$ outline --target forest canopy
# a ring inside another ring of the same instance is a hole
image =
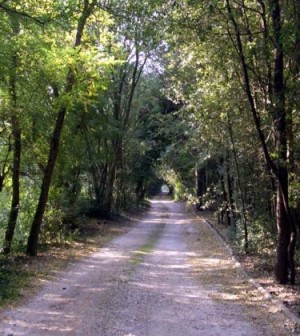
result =
[[[215,211],[221,222],[230,227],[233,237],[245,253],[266,248],[276,251],[275,277],[279,283],[295,282],[295,261],[299,253],[297,239],[300,211],[300,115],[299,111],[300,23],[300,0],[256,0],[192,1],[89,0],[17,1],[1,0],[0,5],[0,201],[1,215],[0,234],[4,255],[21,250],[30,256],[35,256],[40,245],[67,240],[75,229],[77,221],[86,216],[108,217],[142,204],[150,193],[164,185],[172,191],[175,199],[183,199],[200,211],[206,210]]]

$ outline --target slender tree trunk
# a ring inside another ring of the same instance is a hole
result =
[[[241,177],[238,161],[235,143],[234,141],[233,130],[231,121],[230,116],[231,115],[227,112],[228,125],[228,129],[231,143],[232,147],[234,161],[237,177],[237,184],[240,195],[241,203],[241,210],[243,226],[244,236],[244,252],[247,253],[249,252],[249,248],[248,229],[248,224],[246,214],[245,197],[242,186]]]
[[[196,187],[196,194],[197,200],[196,209],[197,211],[201,211],[203,209],[201,208],[203,204],[202,197],[204,192],[203,189],[202,171],[202,169],[197,167],[196,167],[195,171]]]
[[[229,167],[229,156],[227,152],[225,155],[225,159],[223,163],[224,171],[224,175],[223,177],[224,181],[224,185],[226,192],[226,201],[228,205],[229,211],[228,225],[235,225],[235,207],[233,197],[233,183]]]
[[[102,202],[101,197],[101,186],[99,182],[99,170],[97,165],[94,161],[93,156],[91,150],[92,146],[89,140],[88,135],[88,131],[89,131],[88,127],[85,127],[83,135],[85,139],[86,145],[86,149],[89,162],[91,163],[90,168],[90,173],[91,175],[93,188],[97,204],[100,206],[101,202]]]
[[[120,147],[121,145],[123,135],[121,135],[122,129],[121,123],[122,115],[122,95],[124,88],[126,80],[126,71],[122,68],[120,72],[120,80],[119,84],[114,93],[114,106],[113,110],[114,116],[115,121],[119,124],[120,129],[120,133],[116,139],[112,141],[112,153],[113,155],[112,160],[108,166],[103,201],[102,206],[102,210],[105,217],[110,217],[111,215],[113,203],[113,193],[116,176],[117,167]],[[125,63],[125,68],[127,65]]]
[[[136,206],[138,206],[140,205],[142,200],[143,200],[144,192],[143,193],[144,189],[144,179],[141,177],[137,183],[135,190],[136,200]]]
[[[19,210],[20,194],[20,172],[21,150],[21,131],[19,125],[18,118],[14,116],[13,119],[16,119],[12,122],[13,126],[13,136],[14,140],[13,149],[14,152],[13,157],[13,162],[12,185],[13,189],[11,207],[8,223],[5,235],[4,245],[3,250],[4,254],[8,254],[11,250],[11,246],[17,222]]]
[[[53,174],[59,150],[60,140],[66,114],[67,110],[67,106],[62,106],[58,112],[53,133],[51,139],[50,147],[47,164],[45,170],[39,199],[38,203],[32,224],[27,244],[27,255],[34,256],[37,254],[38,240],[41,226],[48,199],[48,196]],[[79,19],[78,22],[76,37],[74,46],[76,47],[80,45],[85,25],[87,20],[91,14],[97,2],[93,0],[90,5],[89,0],[85,0],[83,10]],[[69,69],[68,75],[66,79],[66,84],[65,93],[67,94],[72,91],[75,81],[75,75],[73,70]],[[56,90],[56,95],[58,95],[58,91]]]
[[[104,216],[109,218],[110,217],[112,212],[113,198],[113,190],[115,182],[116,174],[116,160],[114,159],[109,170],[106,185],[106,189],[104,194],[103,207],[102,205],[103,214]]]
[[[136,88],[147,59],[147,56],[140,65],[140,50],[136,49],[134,68],[132,73],[129,91],[127,93],[127,100],[124,100],[126,84],[126,71],[122,70],[120,74],[120,82],[114,93],[114,118],[120,125],[120,133],[115,141],[113,141],[113,160],[110,167],[104,196],[103,207],[103,212],[105,216],[110,217],[114,200],[114,188],[118,166],[122,166],[123,156],[123,143],[124,135],[128,127],[133,100]],[[120,199],[123,197],[117,197]]]
[[[114,189],[117,174],[118,163],[121,163],[122,159],[122,136],[114,141],[113,142],[113,157],[108,173],[108,175],[104,197],[103,206],[103,212],[106,217],[110,217],[111,215],[113,204],[114,199],[113,195]]]
[[[13,187],[11,206],[8,223],[5,235],[4,244],[3,250],[4,254],[9,254],[11,250],[11,246],[17,222],[19,210],[20,194],[20,173],[21,151],[21,132],[17,108],[16,76],[16,72],[18,64],[17,56],[18,55],[14,54],[12,60],[12,68],[9,80],[9,86],[11,105],[11,118],[13,141],[13,146],[12,189]],[[13,30],[14,35],[17,35],[19,32],[19,24],[12,18]]]
[[[277,234],[277,257],[275,269],[275,274],[276,278],[280,283],[285,284],[289,281],[289,269],[293,264],[291,264],[289,259],[291,255],[289,251],[289,247],[291,240],[291,228],[287,224],[289,221],[285,206],[285,200],[286,196],[284,191],[283,193],[278,186],[276,201],[277,200],[276,212]],[[282,180],[286,180],[285,172],[283,171],[282,173],[280,184],[283,185],[284,181]],[[292,263],[294,262],[291,260]]]

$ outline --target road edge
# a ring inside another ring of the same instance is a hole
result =
[[[229,253],[231,258],[235,265],[235,267],[239,269],[243,274],[249,283],[250,283],[260,291],[267,300],[271,302],[282,312],[286,315],[286,317],[293,321],[299,328],[300,324],[300,318],[293,313],[283,302],[273,297],[266,289],[261,286],[259,282],[252,278],[235,256],[233,251],[231,247],[225,240],[223,236],[215,226],[211,222],[200,215],[196,216],[200,218],[208,225],[215,235],[227,250]]]

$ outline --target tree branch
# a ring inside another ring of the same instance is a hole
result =
[[[5,3],[9,0],[5,0],[0,3],[0,11],[2,8],[2,10],[11,14],[14,14],[19,16],[23,18],[29,19],[41,25],[43,25],[48,22],[46,21],[44,21],[39,18],[34,17],[27,13],[18,11],[9,7],[5,6]]]

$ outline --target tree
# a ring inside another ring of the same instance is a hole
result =
[[[271,157],[261,126],[260,119],[256,106],[253,92],[251,86],[251,80],[249,76],[249,70],[244,51],[240,28],[234,16],[229,0],[227,0],[226,5],[231,23],[235,32],[236,48],[240,58],[244,79],[244,88],[247,95],[251,110],[266,162],[267,165],[276,180],[277,184],[276,220],[278,232],[277,247],[277,262],[275,272],[277,280],[281,283],[287,283],[289,278],[289,270],[290,272],[290,280],[293,284],[295,280],[294,253],[296,234],[296,229],[293,223],[290,211],[288,192],[288,172],[287,149],[287,134],[284,79],[284,52],[282,42],[282,30],[281,7],[279,1],[275,0],[271,3],[271,13],[274,43],[274,51],[273,80],[270,100],[273,102],[270,110],[274,125],[275,147],[277,160],[275,162]]]
[[[46,165],[40,194],[38,203],[28,239],[27,248],[27,254],[34,257],[37,253],[38,239],[44,213],[47,202],[49,190],[52,179],[54,169],[59,150],[60,139],[66,114],[68,109],[66,102],[62,102],[58,110],[56,118],[55,125],[51,139],[47,165]],[[82,10],[78,20],[77,25],[74,47],[76,50],[81,45],[86,23],[96,6],[96,1],[89,2],[88,0],[85,0]],[[67,71],[63,95],[70,95],[75,85],[76,75],[74,69],[70,67]],[[59,99],[60,95],[58,88],[53,85],[53,100]]]
[[[199,3],[176,2],[177,8],[173,16],[180,26],[180,36],[172,34],[170,39],[178,56],[176,68],[192,63],[196,69],[191,77],[182,69],[177,70],[180,81],[175,84],[173,79],[173,91],[177,97],[181,95],[193,112],[200,111],[201,118],[197,121],[204,124],[200,132],[202,139],[207,133],[207,140],[218,137],[212,135],[216,122],[224,120],[224,114],[230,122],[225,129],[222,124],[216,132],[220,133],[220,128],[229,141],[227,145],[231,150],[235,164],[243,213],[246,211],[246,200],[243,195],[244,184],[238,172],[237,158],[233,134],[240,134],[239,130],[235,128],[237,115],[245,121],[252,133],[255,130],[261,152],[256,148],[257,157],[264,159],[272,189],[276,188],[277,200],[276,205],[276,221],[278,230],[277,249],[276,277],[279,282],[286,283],[289,279],[293,284],[295,276],[293,258],[295,243],[296,227],[292,220],[289,204],[289,192],[291,185],[289,175],[288,144],[291,152],[293,146],[292,136],[291,117],[286,107],[286,98],[293,92],[290,71],[297,53],[295,48],[299,41],[297,37],[298,25],[288,5],[283,5],[278,1],[264,2],[242,1],[238,2],[227,0],[224,4],[216,1]],[[229,94],[239,86],[243,91],[238,94]],[[224,87],[228,88],[222,96],[223,101],[219,101],[220,92],[224,92]],[[286,38],[288,31],[293,31],[291,40]],[[207,74],[214,74],[208,78],[214,85],[208,84]],[[183,28],[186,33],[184,41],[181,37]],[[224,79],[220,83],[215,79],[219,77]],[[237,114],[232,115],[237,106]],[[247,228],[245,224],[245,238],[247,234]],[[252,123],[248,117],[251,112]],[[207,60],[207,55],[212,58]]]
[[[9,95],[11,114],[11,120],[13,143],[13,149],[12,186],[13,190],[12,195],[11,209],[10,211],[8,223],[6,231],[3,250],[5,254],[10,253],[11,247],[12,242],[17,221],[19,209],[20,195],[20,172],[21,150],[21,131],[19,119],[17,89],[17,78],[18,60],[17,51],[13,50],[11,58],[11,65],[10,72],[8,76]],[[10,19],[12,27],[12,40],[19,34],[20,30],[20,26],[18,21],[16,17],[11,17]]]
[[[11,127],[12,144],[11,148],[13,153],[12,164],[12,193],[11,206],[5,235],[3,252],[7,255],[10,251],[19,213],[20,203],[20,184],[22,139],[21,138],[22,129],[21,120],[21,116],[24,111],[24,101],[23,97],[25,89],[21,95],[24,83],[24,70],[21,65],[24,61],[27,50],[22,54],[21,51],[24,40],[24,32],[31,25],[35,26],[38,24],[40,25],[44,22],[39,13],[35,15],[31,13],[31,9],[32,4],[29,0],[26,4],[7,4],[3,2],[0,7],[0,11],[3,25],[3,31],[8,33],[8,36],[2,35],[1,39],[5,47],[3,50],[6,57],[2,65],[3,70],[1,81],[3,92],[7,92],[5,96],[8,104],[3,106],[10,109],[9,118],[3,117],[3,123]],[[8,162],[8,157],[7,155],[3,167],[2,180],[1,184],[3,188],[4,178],[9,174],[5,171],[5,167]]]

